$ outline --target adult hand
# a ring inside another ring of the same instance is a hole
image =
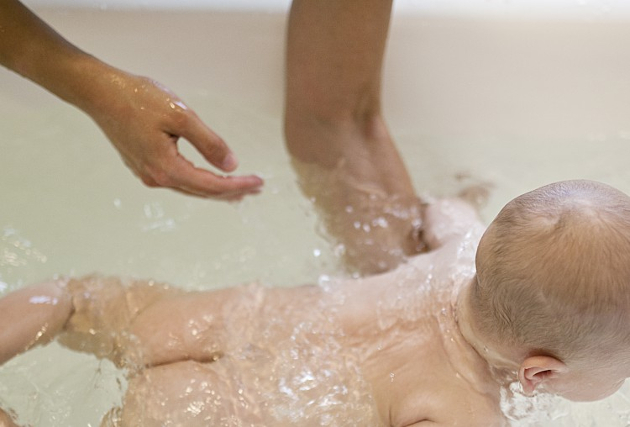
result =
[[[178,153],[177,142],[180,137],[187,139],[209,162],[223,171],[230,172],[236,168],[237,160],[221,138],[213,132],[175,95],[152,80],[126,73],[102,62],[68,42],[17,0],[1,0],[0,5],[0,26],[2,33],[0,40],[0,64],[35,82],[61,98],[83,110],[93,118],[118,150],[129,167],[146,185],[166,187],[197,196],[230,199],[239,199],[245,195],[259,191],[262,181],[258,176],[223,176],[195,166]]]
[[[179,153],[177,143],[180,137],[184,138],[194,146],[208,162],[225,172],[232,172],[237,166],[237,159],[225,142],[201,121],[199,117],[180,99],[171,91],[150,79],[129,74],[116,69],[110,69],[102,83],[97,102],[93,103],[91,108],[85,108],[117,149],[128,167],[149,187],[167,187],[187,194],[220,199],[237,200],[248,194],[258,193],[263,183],[262,179],[254,175],[240,176],[224,176],[196,166]]]

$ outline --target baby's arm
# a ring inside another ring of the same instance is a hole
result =
[[[150,281],[126,281],[116,278],[104,278],[95,276],[61,282],[49,282],[24,288],[0,300],[0,364],[37,344],[48,342],[58,334],[60,343],[74,350],[93,354],[98,357],[107,358],[120,365],[148,366],[190,359],[201,361],[213,360],[224,352],[228,338],[225,319],[229,318],[231,324],[244,326],[239,320],[249,318],[261,305],[263,295],[261,287],[240,287],[209,292],[188,292]]]
[[[4,363],[10,359],[36,345],[45,343],[52,339],[61,331],[72,312],[72,304],[70,296],[64,290],[65,283],[61,281],[51,281],[23,288],[0,299],[0,364]]]
[[[163,298],[181,295],[182,291],[164,285],[143,281],[133,281],[125,283],[115,278],[88,277],[79,279],[51,281],[29,286],[9,294],[0,299],[0,365],[36,345],[47,343],[58,335],[61,343],[73,349],[94,354],[98,357],[106,357],[118,362],[117,358],[129,350],[121,347],[129,343],[131,348],[134,343],[124,341],[128,338],[127,330],[132,321],[142,310]]]
[[[259,305],[263,290],[259,287],[239,287],[214,291],[188,292],[161,284],[147,281],[131,281],[126,283],[116,278],[89,277],[70,281],[67,288],[72,295],[75,311],[66,324],[66,332],[58,340],[69,348],[94,354],[98,357],[108,358],[117,364],[138,367],[159,365],[184,360],[211,361],[221,356],[226,350],[228,338],[232,341],[239,333],[228,334],[228,325],[243,325],[238,319],[251,315]],[[229,318],[229,324],[224,320]]]
[[[72,305],[70,297],[64,290],[65,282],[61,281],[50,281],[21,289],[0,299],[0,365],[21,353],[37,345],[45,343],[52,339],[61,331],[72,312]],[[0,408],[0,427],[17,427],[9,415]]]

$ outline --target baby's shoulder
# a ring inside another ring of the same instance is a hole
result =
[[[476,209],[470,204],[459,198],[448,198],[434,201],[426,208],[424,216],[423,233],[423,239],[431,249],[436,249],[454,240],[459,240],[472,234],[476,235],[482,233],[484,228],[480,220]]]
[[[457,384],[462,378],[456,378],[454,382],[446,380],[442,385],[429,396],[422,396],[425,401],[422,412],[418,411],[414,414],[412,409],[408,408],[408,413],[399,418],[402,422],[395,423],[393,426],[407,427],[436,426],[496,427],[503,427],[509,425],[501,410],[498,395],[483,393],[470,387],[470,384]]]

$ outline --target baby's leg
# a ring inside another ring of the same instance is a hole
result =
[[[0,364],[38,344],[44,343],[55,337],[57,333],[61,331],[71,313],[72,308],[71,299],[64,290],[64,283],[60,281],[51,281],[23,288],[0,299]]]

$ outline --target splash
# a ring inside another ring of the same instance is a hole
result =
[[[42,263],[47,262],[47,256],[42,253],[34,247],[30,241],[20,235],[19,231],[9,226],[5,226],[2,230],[2,234],[0,238],[0,267],[22,267],[27,265],[31,261]]]

